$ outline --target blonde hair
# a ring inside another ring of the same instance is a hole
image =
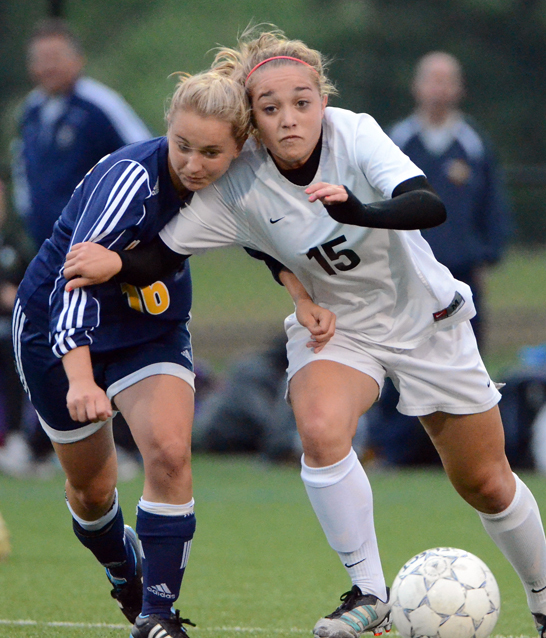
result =
[[[321,96],[338,94],[336,88],[328,78],[325,72],[328,62],[320,52],[309,47],[300,40],[289,40],[282,31],[271,25],[257,25],[248,27],[239,38],[237,48],[220,47],[215,57],[212,68],[228,74],[235,79],[249,91],[252,80],[247,78],[249,74],[256,66],[270,58],[276,58],[280,56],[285,59],[274,59],[268,62],[268,66],[279,66],[289,64],[298,64],[300,60],[317,72],[313,76]],[[272,29],[268,31],[263,31],[264,26]],[[285,58],[297,58],[292,60]]]
[[[213,117],[228,122],[232,127],[233,136],[238,145],[242,145],[248,137],[250,129],[250,110],[243,86],[228,74],[220,69],[216,69],[193,75],[182,73],[177,74],[179,81],[166,111],[165,118],[169,126],[175,113],[181,110],[190,110],[203,117]]]

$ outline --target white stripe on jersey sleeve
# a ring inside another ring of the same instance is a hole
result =
[[[57,326],[57,330],[73,328],[74,320],[75,307],[80,303],[80,298],[86,299],[87,295],[82,287],[76,291],[71,292],[63,291],[63,309],[59,317]]]
[[[110,172],[121,164],[128,162],[126,166],[111,188],[104,208],[91,228],[84,237],[78,237],[77,241],[93,241],[98,242],[112,232],[123,217],[141,186],[148,182],[149,191],[149,176],[147,171],[140,163],[128,160],[123,160],[112,167],[103,175],[94,189],[77,224],[72,237],[71,246],[77,236],[77,230],[86,218],[86,213],[94,204],[99,187]],[[83,328],[86,308],[90,300],[94,300],[97,306],[100,319],[100,303],[86,292],[82,287],[69,292],[63,289],[62,296],[62,307],[56,324],[54,337],[55,345],[53,350],[57,356],[62,356],[77,345],[71,337],[75,332],[77,328]],[[55,283],[54,291],[64,284],[62,267],[60,273]],[[117,237],[113,238],[109,245],[113,245],[126,230],[122,229]],[[87,338],[92,342],[90,335],[86,332]],[[145,214],[144,208],[139,222]]]
[[[139,187],[145,182],[149,180],[149,176],[145,168],[139,163],[129,160],[123,160],[110,168],[101,178],[95,187],[75,228],[71,245],[76,237],[79,226],[85,220],[87,211],[94,203],[95,194],[110,172],[126,161],[128,165],[111,189],[104,209],[100,214],[90,231],[82,238],[77,241],[93,241],[97,242],[111,231],[127,209]],[[132,185],[131,191],[127,192]],[[117,211],[116,206],[120,206]],[[106,231],[102,230],[106,227]]]
[[[126,144],[151,139],[152,135],[146,126],[129,105],[117,92],[103,84],[91,78],[85,77],[78,80],[75,87],[75,94],[93,104],[102,110]]]
[[[98,242],[110,233],[116,226],[130,204],[134,196],[143,183],[147,181],[147,174],[145,171],[138,175],[134,174],[135,182],[131,185],[129,181],[124,185],[122,190],[110,208],[106,212],[106,214],[96,228],[90,240],[96,242]],[[109,224],[105,228],[109,215],[111,218]],[[115,208],[121,201],[121,204],[117,210]]]
[[[68,332],[67,330],[67,335],[65,339],[65,342],[69,345],[71,349],[76,349],[77,345],[73,339],[71,338],[74,333],[75,333],[75,329],[71,328]]]
[[[76,323],[75,327],[79,328],[83,326],[83,320],[86,306],[87,302],[88,293],[83,288],[82,291],[83,293],[82,298],[78,304],[77,308],[76,319]]]
[[[118,180],[115,185],[111,188],[106,204],[105,208],[108,208],[110,206],[111,202],[118,194],[120,189],[124,182],[135,169],[135,163],[130,160],[123,160],[127,162],[127,167]],[[120,165],[123,162],[117,162],[104,176],[105,178],[112,169]]]

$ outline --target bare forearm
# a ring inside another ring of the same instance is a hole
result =
[[[300,324],[308,329],[310,333],[310,339],[306,346],[312,348],[316,354],[321,351],[335,333],[335,315],[329,310],[320,306],[313,301],[301,282],[291,271],[284,269],[279,272],[279,278],[281,282],[285,287],[294,301],[295,307],[295,314]]]
[[[69,383],[69,387],[67,395],[67,407],[72,419],[81,423],[105,421],[111,417],[113,413],[111,403],[104,390],[96,384],[94,377],[90,350],[88,346],[80,346],[70,351],[63,357],[62,361]]]
[[[290,270],[282,269],[279,274],[279,279],[290,295],[296,305],[303,300],[307,300],[311,301],[311,298],[298,278]]]
[[[90,350],[88,346],[80,346],[70,351],[63,357],[62,361],[64,369],[71,386],[75,382],[94,381],[93,371],[91,359]]]

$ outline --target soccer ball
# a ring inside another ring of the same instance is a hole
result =
[[[403,638],[487,638],[493,630],[500,612],[500,594],[495,578],[483,561],[467,551],[453,548],[433,548],[412,557],[400,570],[394,581],[391,592],[391,619]]]

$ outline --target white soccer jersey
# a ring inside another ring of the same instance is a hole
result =
[[[228,172],[211,186],[194,194],[192,201],[160,233],[161,238],[172,250],[184,254],[199,254],[209,249],[237,244],[267,253],[289,268],[300,280],[314,301],[337,315],[337,328],[363,340],[398,348],[412,348],[423,342],[435,329],[469,319],[475,312],[469,287],[453,278],[449,271],[437,261],[419,231],[397,231],[367,228],[335,222],[320,202],[309,203],[304,186],[295,185],[281,174],[265,149],[250,140],[238,159],[233,162]],[[395,186],[422,173],[382,130],[371,116],[328,106],[324,116],[322,149],[319,168],[313,181],[346,185],[364,204],[390,198]],[[451,306],[457,292],[461,297],[454,313],[440,321],[434,321],[433,314]]]

